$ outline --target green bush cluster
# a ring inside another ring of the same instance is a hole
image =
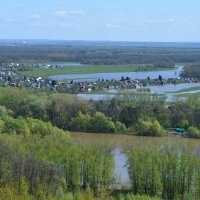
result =
[[[131,180],[132,186],[132,190],[134,194],[146,195],[155,196],[162,196],[162,199],[170,200],[177,199],[200,199],[200,194],[199,190],[200,186],[199,182],[200,178],[200,171],[199,169],[200,159],[196,149],[187,145],[163,144],[162,145],[145,147],[146,146],[134,147],[127,149],[128,160],[129,176]]]
[[[144,136],[163,136],[167,135],[167,133],[157,120],[147,120],[139,119],[137,124],[136,125],[135,130],[136,128],[137,135]]]
[[[134,127],[140,127],[142,123],[145,126],[149,126],[148,131],[144,130],[140,131],[139,135],[158,136],[162,136],[167,134],[164,130],[174,128],[181,127],[186,129],[190,126],[200,129],[200,101],[197,101],[195,96],[185,101],[176,100],[168,105],[166,107],[165,96],[152,96],[148,94],[136,95],[138,94],[125,94],[122,96],[111,99],[107,99],[100,101],[88,101],[81,99],[74,95],[58,94],[41,91],[24,89],[10,88],[9,87],[3,88],[0,87],[0,105],[4,106],[8,112],[10,112],[14,118],[19,118],[21,116],[27,118],[32,118],[42,120],[46,122],[50,122],[55,126],[64,130],[73,131],[77,131],[113,133],[136,132]],[[0,121],[0,132],[4,125]],[[192,133],[189,135],[185,135],[192,137]]]
[[[112,121],[113,120],[109,117],[106,117],[103,113],[97,112],[93,115],[95,116],[91,116],[88,114],[83,115],[80,111],[77,116],[78,117],[73,118],[71,122],[71,130],[75,131],[86,132],[90,132],[97,133],[95,132],[106,133],[123,133],[127,132],[126,126],[120,122],[118,120],[116,123]]]
[[[114,179],[114,161],[112,149],[110,146],[97,144],[87,144],[83,145],[72,142],[69,136],[69,134],[54,126],[50,123],[44,122],[38,119],[26,118],[21,117],[15,118],[12,117],[5,108],[0,107],[0,190],[0,196],[8,195],[11,200],[16,192],[16,199],[24,198],[20,194],[22,181],[27,190],[22,192],[25,196],[27,191],[27,199],[47,199],[51,197],[53,198],[67,192],[78,192],[89,188],[93,194],[96,194],[104,188],[109,188]],[[10,197],[7,190],[11,190],[13,192]]]
[[[54,126],[49,122],[44,122],[40,120],[31,118],[21,118],[23,117],[13,118],[12,116],[6,115],[2,117],[0,117],[0,133],[9,133],[22,134],[25,136],[32,134],[43,136],[55,133],[63,133],[63,130],[60,129]]]
[[[200,139],[200,130],[198,128],[194,127],[193,128],[192,126],[188,128],[186,135],[189,137],[193,138]]]
[[[48,199],[49,197],[56,198],[61,197],[68,192],[78,193],[87,189],[90,188],[92,194],[97,194],[105,188],[109,188],[114,180],[114,163],[112,149],[108,146],[97,144],[76,145],[70,141],[69,136],[65,134],[56,133],[41,137],[37,135],[30,135],[26,137],[22,135],[10,134],[0,134],[0,194],[6,195],[5,188],[14,188],[19,194],[21,189],[21,185],[20,183],[21,179],[25,180],[28,188],[28,194],[34,198],[32,199]]]

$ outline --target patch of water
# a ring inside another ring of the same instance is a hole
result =
[[[65,80],[63,79],[78,81],[85,81],[85,79],[89,79],[91,81],[97,81],[98,79],[103,80],[101,79],[108,80],[114,79],[116,80],[120,80],[122,76],[125,77],[129,77],[132,79],[147,79],[148,76],[151,79],[155,79],[159,77],[160,74],[164,79],[173,78],[178,78],[184,66],[176,66],[176,69],[164,71],[154,71],[136,72],[128,72],[110,73],[105,73],[87,74],[80,74],[62,75],[58,75],[52,76],[49,78],[56,80]]]
[[[117,148],[114,151],[115,166],[115,170],[116,184],[117,185],[124,187],[129,187],[130,185],[130,181],[128,173],[128,169],[126,165],[127,160],[127,156],[123,153],[122,154],[121,149]]]

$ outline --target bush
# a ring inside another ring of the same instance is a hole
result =
[[[115,132],[118,133],[126,133],[127,132],[127,128],[126,128],[125,124],[122,123],[118,121],[115,123]]]
[[[88,131],[88,128],[91,118],[89,114],[84,115],[84,114],[81,113],[83,112],[79,112],[77,116],[78,117],[76,117],[72,119],[70,127],[71,127],[71,130],[76,131],[84,132]]]
[[[194,127],[190,126],[192,127],[189,127],[186,135],[189,137],[193,138],[200,139],[200,130],[198,128]]]
[[[114,122],[112,122],[111,118],[107,117],[102,113],[98,112],[96,112],[94,116],[91,118],[89,126],[90,131],[95,132],[107,133],[111,132],[109,133],[114,133],[115,131],[115,126]]]
[[[152,120],[147,120],[139,119],[137,124],[136,125],[136,131],[138,135],[149,136],[163,136],[167,135],[167,133],[157,120],[151,121]]]

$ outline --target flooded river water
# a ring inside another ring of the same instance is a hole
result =
[[[166,142],[175,142],[192,143],[200,146],[200,140],[182,138],[178,136],[160,137],[159,138],[153,137],[142,137],[130,135],[111,134],[83,133],[70,133],[72,138],[76,141],[74,142],[83,143],[95,143],[100,142],[98,143],[108,144],[112,145],[113,149],[114,156],[115,162],[115,176],[117,177],[117,181],[122,185],[126,186],[130,184],[128,174],[128,169],[126,165],[127,158],[123,151],[124,148],[130,145],[143,145],[147,146],[153,144],[160,144]]]
[[[135,72],[127,72],[109,73],[105,73],[87,74],[83,74],[57,75],[49,77],[55,80],[65,80],[63,79],[78,81],[83,81],[88,80],[93,81],[97,81],[98,79],[111,80],[111,79],[120,80],[122,76],[126,77],[130,77],[132,79],[147,79],[148,76],[151,79],[155,79],[159,77],[160,74],[164,79],[173,78],[178,78],[184,66],[180,65],[177,65],[175,69],[169,70],[157,71],[153,71]]]

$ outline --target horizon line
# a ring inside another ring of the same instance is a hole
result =
[[[60,42],[58,41],[75,42],[112,42],[110,43],[114,42],[118,42],[131,43],[200,43],[200,41],[154,41],[148,40],[150,41],[146,40],[147,41],[139,40],[134,40],[136,41],[132,40],[103,40],[99,39],[95,40],[79,39],[32,39],[28,38],[30,39],[20,38],[14,38],[10,39],[10,38],[5,39],[7,38],[1,39],[0,37],[0,41],[4,41],[9,40],[13,41],[17,40],[20,41],[24,41],[25,43],[26,39],[28,41],[56,41]]]

